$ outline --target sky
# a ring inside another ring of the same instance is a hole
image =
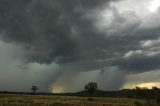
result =
[[[156,86],[160,87],[160,28],[160,0],[0,0],[0,91],[25,91],[29,92],[32,85],[39,87],[39,92],[77,92],[84,89],[84,85],[90,82],[97,82],[99,90],[115,90],[127,88],[132,88],[136,86],[147,87]]]

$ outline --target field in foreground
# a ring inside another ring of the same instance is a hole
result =
[[[142,100],[137,99],[119,98],[106,98],[94,97],[90,99],[92,100],[88,100],[88,98],[84,97],[59,96],[49,96],[31,95],[19,95],[13,94],[15,95],[7,94],[0,94],[0,106],[159,106],[159,105],[154,104],[152,100],[150,104],[148,104],[146,100],[140,99]]]

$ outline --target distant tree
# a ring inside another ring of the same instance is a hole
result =
[[[136,90],[148,90],[148,88],[146,87],[140,87],[136,86],[135,89]]]
[[[32,88],[31,89],[33,94],[37,93],[36,92],[39,88],[36,86],[32,86]]]
[[[160,88],[157,87],[155,86],[152,87],[152,95],[154,95],[154,97],[157,103],[157,104],[160,104]],[[159,105],[158,106],[159,106]]]
[[[146,98],[148,96],[147,93],[147,92],[149,89],[145,87],[135,87],[135,93],[138,98]]]
[[[86,84],[84,87],[87,92],[91,95],[93,95],[93,94],[97,89],[98,88],[97,83],[93,82],[89,82],[91,83]]]
[[[155,86],[153,86],[152,89],[153,90],[157,91],[158,89],[159,91],[159,88]]]
[[[137,86],[136,85],[135,90],[141,90],[141,88]]]

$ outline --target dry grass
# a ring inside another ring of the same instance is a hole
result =
[[[160,106],[153,104],[147,105],[146,100],[131,99],[123,98],[95,98],[97,97],[91,98],[94,100],[92,101],[88,101],[86,97],[79,97],[61,96],[48,96],[30,95],[11,95],[1,94],[0,97],[0,106],[136,106],[135,103],[136,102],[137,102],[141,104],[138,106]]]

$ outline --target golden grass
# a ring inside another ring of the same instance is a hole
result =
[[[135,102],[139,102],[143,106],[159,106],[154,104],[147,105],[146,100],[131,99],[125,98],[106,98],[92,97],[93,101],[88,101],[86,97],[82,97],[64,96],[49,96],[31,95],[16,95],[4,94],[0,94],[0,106],[136,106],[135,103]]]

